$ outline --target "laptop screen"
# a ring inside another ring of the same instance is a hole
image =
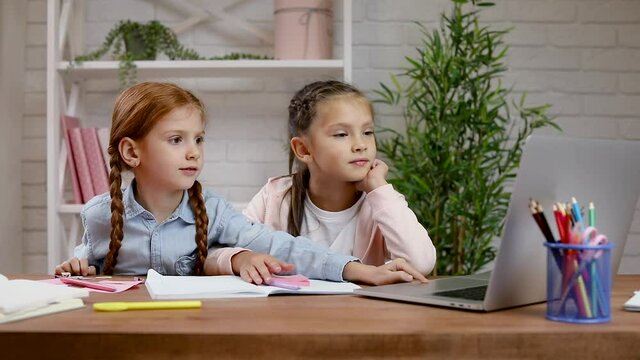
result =
[[[489,310],[519,304],[546,300],[546,250],[543,245],[544,239],[528,208],[530,198],[536,199],[544,207],[547,220],[553,220],[552,205],[556,202],[569,202],[574,196],[584,207],[590,202],[595,203],[598,213],[597,227],[600,233],[606,234],[614,246],[611,259],[614,275],[618,269],[631,222],[633,218],[640,188],[640,142],[612,140],[584,139],[544,136],[532,136],[527,140],[513,189],[502,237],[484,304]],[[557,239],[556,229],[552,230]]]
[[[458,276],[435,280],[425,284],[408,283],[369,287],[354,291],[358,294],[380,298],[474,310],[488,311],[546,301],[546,257],[545,238],[535,222],[529,209],[529,198],[536,198],[545,209],[547,219],[552,220],[552,204],[556,202],[568,202],[574,197],[584,205],[593,202],[598,212],[597,229],[615,245],[611,258],[613,273],[617,273],[640,190],[640,141],[624,141],[568,138],[564,137],[532,136],[527,140],[513,187],[502,236],[498,243],[498,253],[491,273]],[[446,294],[468,288],[480,290],[479,286],[488,284],[484,297],[462,299]],[[554,237],[558,237],[556,229],[552,229]]]

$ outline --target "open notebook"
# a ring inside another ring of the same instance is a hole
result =
[[[297,290],[290,290],[277,287],[251,284],[246,282],[237,276],[164,276],[155,271],[149,269],[145,285],[152,299],[201,299],[224,298],[255,297],[264,297],[277,294],[296,294],[300,295],[323,294],[350,294],[360,286],[347,282],[335,282],[319,280],[310,280],[310,285]]]

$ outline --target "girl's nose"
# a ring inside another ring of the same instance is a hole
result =
[[[366,143],[360,139],[356,139],[358,140],[354,142],[352,146],[352,151],[355,152],[362,152],[366,150],[367,148]]]
[[[197,160],[199,159],[201,155],[201,151],[199,147],[197,145],[192,145],[187,153],[187,159],[192,159]]]

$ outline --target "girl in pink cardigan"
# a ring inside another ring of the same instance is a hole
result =
[[[266,185],[253,198],[243,213],[251,220],[265,224],[276,230],[286,231],[295,236],[302,235],[325,245],[333,250],[360,258],[363,263],[377,266],[387,263],[391,266],[406,261],[422,274],[428,274],[435,266],[436,252],[426,230],[419,222],[402,195],[385,181],[389,166],[377,158],[372,105],[362,93],[350,85],[337,81],[321,81],[309,84],[296,93],[290,102],[288,130],[290,142],[289,165],[290,175],[269,179]],[[246,251],[240,248],[222,248],[209,255],[214,258],[218,274],[232,274],[231,261],[233,256],[255,256],[257,264],[264,267],[263,255]],[[259,284],[261,269],[253,272]],[[292,173],[294,162],[297,170]]]

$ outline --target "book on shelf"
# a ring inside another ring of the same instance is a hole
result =
[[[95,195],[102,194],[109,191],[108,177],[101,148],[99,142],[96,128],[80,128],[84,150],[93,190]]]
[[[97,134],[102,154],[104,161],[107,174],[109,174],[110,170],[110,158],[108,152],[109,141],[110,133],[110,128],[97,128]]]
[[[281,294],[299,295],[342,294],[352,294],[354,289],[360,288],[357,284],[346,282],[336,282],[311,279],[309,286],[294,290],[271,286],[250,284],[246,282],[237,276],[164,276],[151,269],[147,273],[145,285],[152,299],[201,299],[224,298],[259,297]]]
[[[84,306],[82,298],[89,296],[89,290],[82,288],[75,288],[44,283],[39,281],[20,279],[9,280],[4,276],[0,274],[0,323],[20,320],[79,308]]]
[[[83,203],[85,203],[91,199],[96,194],[93,188],[93,183],[91,179],[91,176],[83,143],[81,128],[78,127],[69,129],[69,137],[71,146],[73,153],[73,160],[80,185]]]
[[[79,119],[75,117],[63,114],[61,117],[61,128],[65,145],[67,150],[67,165],[72,184],[73,198],[73,203],[78,204],[83,203],[83,200],[80,185],[73,158],[73,149],[71,145],[69,133],[70,129],[79,127]],[[60,159],[60,161],[65,161],[65,159]]]

